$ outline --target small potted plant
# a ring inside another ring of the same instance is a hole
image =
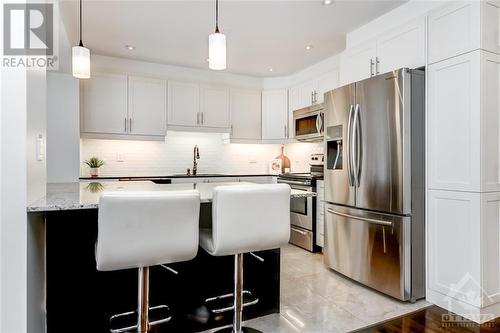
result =
[[[91,158],[83,162],[86,164],[90,167],[90,173],[91,177],[97,177],[98,175],[98,171],[101,166],[104,165],[104,161],[100,159],[97,157],[91,157]]]

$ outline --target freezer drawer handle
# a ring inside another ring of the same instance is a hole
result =
[[[328,212],[334,214],[334,215],[338,215],[344,217],[351,218],[367,222],[375,224],[378,224],[386,226],[392,226],[393,222],[379,220],[362,217],[352,215],[343,213],[336,211],[331,208],[327,208]]]
[[[291,230],[298,233],[302,235],[308,235],[306,234],[308,233],[303,231],[292,227]]]

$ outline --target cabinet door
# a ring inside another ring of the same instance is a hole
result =
[[[260,140],[262,135],[261,118],[261,91],[241,89],[231,89],[230,95],[231,123],[231,139],[256,140]]]
[[[310,106],[314,104],[316,104],[316,99],[315,95],[317,91],[317,82],[316,80],[312,80],[304,83],[299,86],[299,108]]]
[[[81,118],[82,122],[81,131],[87,133],[122,134],[127,132],[127,75],[111,74],[93,73],[91,79],[85,80],[81,80],[82,88],[81,87],[82,97],[81,103],[82,111]]]
[[[404,67],[413,68],[417,68],[425,65],[425,18],[420,18],[403,26],[392,30],[377,38],[377,59],[379,62],[376,67],[378,74],[384,73]]]
[[[324,94],[338,87],[339,85],[339,73],[337,69],[335,69],[318,78],[317,83],[317,103],[323,103],[324,101]]]
[[[277,90],[262,91],[262,140],[282,140],[287,138],[287,124],[288,120],[287,113],[288,115],[287,90],[285,89],[281,89]]]
[[[201,125],[199,114],[200,105],[199,100],[199,86],[195,84],[180,82],[169,82],[168,87],[168,126],[186,126],[191,127]]]
[[[482,51],[481,56],[481,127],[480,131],[481,135],[481,172],[482,182],[481,191],[500,191],[500,99],[499,95],[500,87],[500,55]]]
[[[206,86],[202,86],[200,89],[200,99],[201,125],[206,127],[219,128],[229,128],[229,120],[230,116],[229,109],[229,89],[224,87]]]
[[[167,124],[167,85],[166,81],[157,79],[131,76],[130,75],[128,83],[129,84],[128,97],[129,134],[146,135],[150,135],[165,136]]]
[[[480,191],[480,162],[481,158],[480,135],[480,50],[436,63],[430,66],[428,72],[428,110],[427,114],[428,156],[428,183],[430,189],[467,191]]]
[[[372,41],[347,50],[341,55],[340,80],[340,85],[348,84],[368,78],[374,74],[375,70],[374,64],[376,56],[376,42]]]
[[[486,1],[482,1],[482,10],[481,14],[482,20],[481,24],[482,34],[482,49],[496,53],[500,53],[500,1],[496,0],[490,0]]]
[[[465,53],[480,47],[480,11],[481,1],[458,1],[438,8],[430,13],[428,17],[428,43],[429,47],[428,51],[429,63],[433,63]]]

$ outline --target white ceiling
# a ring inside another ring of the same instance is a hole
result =
[[[321,0],[293,1],[220,0],[220,30],[227,35],[227,72],[259,76],[276,76],[287,75],[342,51],[345,46],[345,34],[402,4],[404,0],[383,1],[379,0],[334,0],[331,5],[325,6]],[[83,0],[84,43],[94,53],[197,68],[208,68],[208,36],[214,29],[214,13],[215,1],[174,1],[170,0],[156,1],[116,1]],[[62,1],[61,7],[64,23],[71,43],[76,44],[78,40],[78,1]],[[124,47],[128,44],[135,46],[135,51],[129,51]],[[308,52],[305,45],[314,45]]]

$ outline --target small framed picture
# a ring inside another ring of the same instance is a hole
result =
[[[272,159],[269,166],[269,170],[270,174],[275,175],[279,175],[281,172],[282,164],[282,160],[280,159]]]

